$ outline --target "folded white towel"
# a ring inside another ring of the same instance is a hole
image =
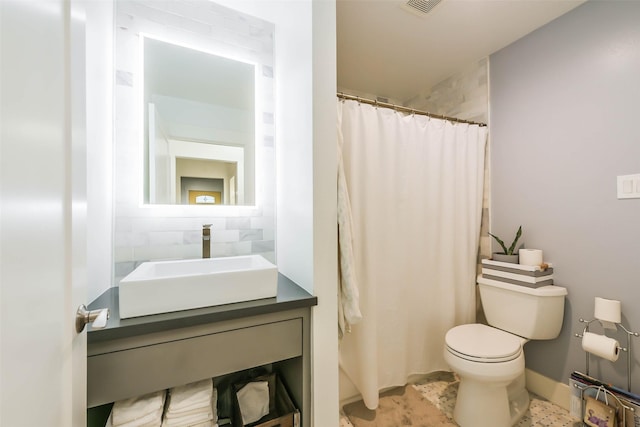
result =
[[[166,411],[167,414],[179,416],[183,414],[187,414],[186,415],[202,411],[206,411],[211,410],[211,405],[212,407],[211,401],[203,401],[197,403],[193,405],[187,406],[178,410],[173,409],[168,405]]]
[[[106,425],[106,427],[160,427],[162,424],[162,419],[163,409],[159,407],[159,409],[149,414],[143,416],[135,420],[130,421],[122,424],[114,424],[112,420],[113,420],[113,412],[112,412]]]
[[[114,426],[120,426],[125,424],[142,418],[150,414],[155,414],[158,410],[162,411],[164,405],[166,394],[164,390],[133,398],[117,401],[114,404],[112,410],[112,421]]]
[[[169,418],[174,418],[178,416],[186,415],[190,415],[204,411],[212,411],[214,415],[214,422],[217,422],[217,399],[218,395],[217,390],[214,386],[211,399],[212,400],[208,401],[196,402],[195,404],[181,408],[182,409],[177,410],[170,405],[167,405],[167,408],[165,412],[165,416]]]
[[[212,411],[213,415],[212,419],[213,423],[217,423],[218,419],[217,406],[218,393],[216,388],[214,386],[213,390],[212,397],[211,405],[212,403]]]
[[[211,378],[204,380],[172,388],[169,392],[168,410],[172,412],[176,411],[185,410],[185,408],[191,409],[206,405],[211,402],[213,390],[213,382]]]
[[[207,427],[211,427],[216,423],[218,418],[217,413],[217,389],[212,386],[211,398],[203,404],[197,400],[193,405],[184,406],[179,410],[173,410],[169,404],[163,416],[162,427],[193,427],[198,426]]]
[[[189,426],[190,427],[218,427],[218,424],[213,422],[214,421],[208,421],[206,422]]]
[[[209,407],[211,402],[211,397],[192,402],[191,404],[186,405],[181,405],[177,407],[171,404],[171,400],[169,396],[169,402],[167,406],[167,411],[174,413],[187,412],[204,408]]]
[[[207,414],[213,416],[212,409],[210,405],[206,405],[208,406],[188,411],[174,412],[165,411],[164,418],[169,419],[177,419],[189,417],[195,415]]]
[[[267,381],[255,381],[247,384],[237,392],[237,398],[244,425],[252,423],[258,420],[269,413],[269,390]]]
[[[165,417],[162,421],[162,427],[188,427],[206,422],[213,422],[213,415],[211,411],[209,412],[180,417],[171,419]]]

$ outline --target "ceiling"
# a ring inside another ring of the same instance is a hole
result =
[[[460,72],[477,61],[497,51],[581,4],[585,0],[443,0],[426,14],[405,7],[406,0],[337,0],[337,68],[338,90],[349,94],[366,97],[382,97],[403,104],[418,95],[427,96],[434,85]],[[424,4],[433,0],[421,0]]]

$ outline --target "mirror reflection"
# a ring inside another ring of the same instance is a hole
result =
[[[143,35],[144,122],[145,192],[145,202],[152,204],[250,205],[255,203],[256,65],[148,37]]]

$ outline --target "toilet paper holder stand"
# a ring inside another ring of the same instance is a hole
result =
[[[638,332],[633,332],[629,330],[623,325],[620,323],[614,323],[617,331],[619,326],[627,335],[627,343],[626,347],[618,347],[618,349],[626,353],[627,357],[627,391],[631,392],[631,359],[632,361],[631,352],[631,336],[639,337],[640,335]],[[591,323],[595,321],[599,321],[599,319],[585,320],[580,317],[579,322],[586,324],[583,330],[582,334],[576,333],[574,337],[582,338],[586,332],[589,332],[589,327]],[[589,375],[590,355],[588,352],[585,352],[586,356],[586,375]]]

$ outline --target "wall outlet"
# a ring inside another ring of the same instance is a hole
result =
[[[634,174],[632,175],[627,175],[617,176],[617,198],[619,199],[640,198],[640,174]]]

